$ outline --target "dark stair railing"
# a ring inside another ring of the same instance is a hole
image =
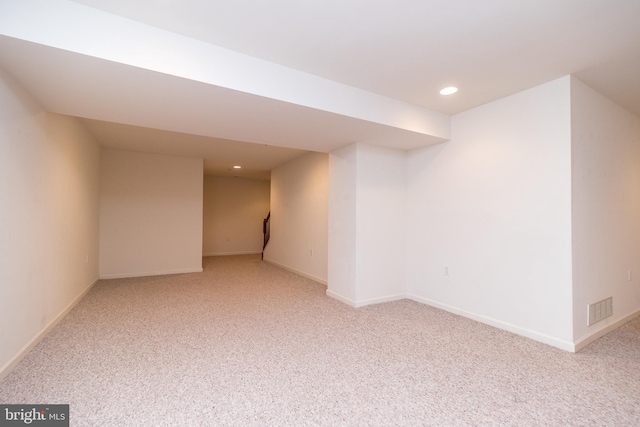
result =
[[[267,216],[263,221],[263,231],[264,239],[263,243],[262,258],[260,259],[264,259],[264,250],[266,247],[270,237],[270,211]]]

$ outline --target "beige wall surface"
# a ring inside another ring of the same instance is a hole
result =
[[[202,271],[202,217],[203,195],[203,161],[198,159],[103,149],[101,157],[100,215],[100,278],[109,278],[167,274]]]
[[[99,145],[74,118],[46,113],[10,76],[0,71],[0,378],[47,329],[64,315],[66,311],[98,279],[99,157]]]
[[[265,251],[265,260],[269,261],[326,284],[327,278],[328,207],[328,154],[311,152],[286,163],[272,171],[271,180],[271,239]]]
[[[263,244],[263,220],[269,212],[270,206],[270,183],[266,181],[253,180],[231,177],[205,176],[204,181],[203,230],[203,256],[250,254],[262,252]]]
[[[572,77],[571,92],[572,156],[572,202],[574,294],[573,298],[574,338],[578,343],[632,315],[637,315],[640,310],[640,118],[627,111],[576,79]],[[606,297],[613,297],[613,316],[587,327],[587,305]]]

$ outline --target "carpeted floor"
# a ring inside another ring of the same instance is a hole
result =
[[[204,258],[204,273],[100,281],[62,322],[0,384],[0,403],[69,403],[73,426],[156,426],[245,425],[452,426],[640,426],[640,317],[597,341],[578,354],[572,354],[408,300],[355,309],[325,296],[326,287],[259,260],[259,256]]]

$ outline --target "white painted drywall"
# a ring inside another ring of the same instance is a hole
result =
[[[640,118],[627,111],[598,93],[577,79],[571,79],[572,171],[573,275],[573,316],[574,338],[578,343],[640,310]],[[591,326],[587,327],[587,305],[609,295],[613,297],[613,316]],[[627,280],[630,268],[632,272],[631,281]]]
[[[570,80],[568,76],[452,117],[452,141],[408,153],[408,222],[407,273],[409,293],[418,300],[569,350],[573,347],[571,213],[571,169]]]
[[[81,103],[84,115],[103,120],[124,122],[115,118],[126,112],[124,120],[131,124],[206,135],[213,131],[209,123],[220,118],[206,116],[214,103],[218,109],[216,116],[226,116],[228,124],[223,120],[217,125],[234,135],[211,135],[232,139],[249,140],[233,136],[244,130],[261,139],[265,137],[251,131],[257,126],[243,126],[244,121],[238,116],[227,117],[228,113],[216,103],[216,98],[206,97],[209,108],[197,108],[203,101],[200,95],[214,87],[229,89],[216,92],[219,96],[231,96],[228,108],[233,111],[235,104],[251,99],[258,103],[269,102],[264,115],[295,105],[306,107],[288,111],[297,118],[284,127],[276,114],[258,128],[263,135],[271,121],[271,132],[277,131],[281,140],[297,127],[306,115],[314,110],[330,113],[317,122],[319,132],[332,131],[326,124],[327,119],[341,127],[340,132],[350,132],[350,126],[361,128],[365,133],[380,143],[397,144],[399,139],[406,139],[405,143],[413,148],[449,137],[449,119],[447,115],[256,58],[65,0],[24,0],[0,3],[0,34],[92,58],[98,58],[116,64],[126,64],[136,70],[136,76],[127,74],[126,83],[130,85],[143,74],[141,84],[160,75],[178,77],[155,89],[170,99],[171,88],[188,82],[200,82],[179,104],[192,106],[166,114],[159,114],[157,108],[172,102],[158,103],[151,108],[132,108],[128,106],[146,98],[139,89],[135,98],[124,104],[121,97],[105,97],[102,103]],[[50,100],[52,105],[66,104],[64,113],[70,113],[69,107],[76,101],[74,94],[66,94],[68,99]],[[244,115],[253,114],[257,104],[248,102],[243,109]],[[309,148],[307,141],[287,138],[298,148]],[[117,76],[111,76],[110,92],[122,86],[113,80]],[[117,99],[120,104],[110,105],[111,99]],[[310,116],[308,126],[315,121]],[[149,74],[143,69],[159,73]]]
[[[355,305],[356,299],[356,199],[357,169],[357,156],[356,143],[329,153],[329,179],[328,242],[328,285],[327,294],[348,304]]]
[[[322,283],[327,282],[328,190],[328,154],[311,152],[288,162],[271,171],[271,218],[270,225],[271,237],[264,255],[265,260],[295,271]]]
[[[404,298],[406,291],[406,152],[399,150],[358,143],[356,147],[357,152],[356,209],[356,302],[358,306],[395,299]]]
[[[406,291],[406,151],[358,143],[330,153],[329,264],[329,280],[327,294],[344,302],[357,307],[369,304],[404,298]]]
[[[100,214],[100,278],[143,276],[202,271],[203,160],[198,159],[106,149],[102,149],[101,159]]]
[[[263,220],[269,212],[270,206],[270,182],[232,177],[204,176],[203,234],[203,256],[261,253],[263,246]]]
[[[98,279],[99,145],[74,118],[45,113],[40,107],[9,75],[0,69],[0,377],[47,329]]]

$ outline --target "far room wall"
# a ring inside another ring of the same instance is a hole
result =
[[[202,216],[203,194],[203,159],[133,152],[103,148],[101,153],[100,212],[100,278],[129,277],[194,272],[202,271]]]
[[[328,226],[328,157],[326,153],[309,152],[274,169],[271,173],[271,239],[265,251],[265,260],[303,275],[324,284],[327,282]]]
[[[263,246],[263,221],[269,213],[270,205],[270,182],[234,177],[204,176],[203,227],[203,256],[252,254],[261,253]]]

